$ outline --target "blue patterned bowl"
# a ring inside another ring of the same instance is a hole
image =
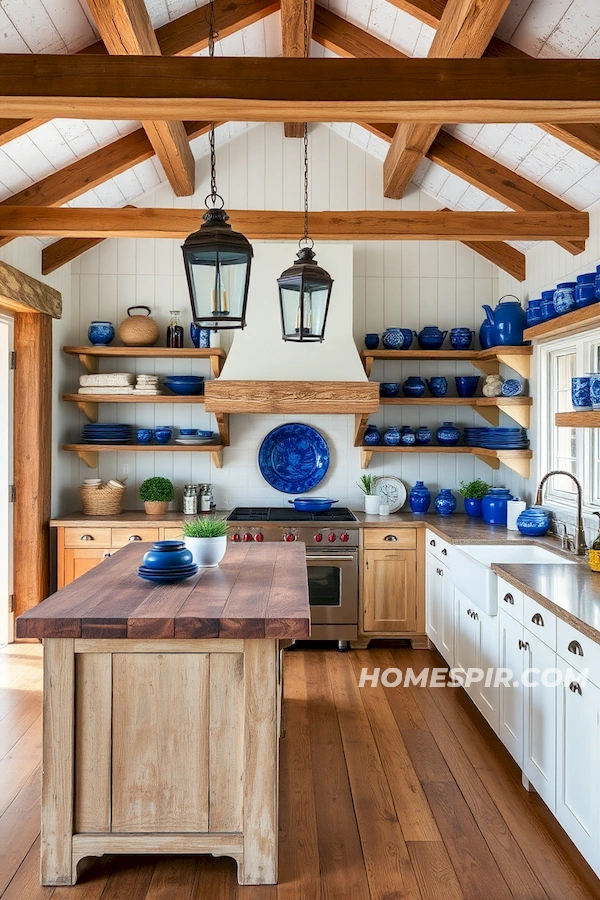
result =
[[[400,389],[400,383],[380,383],[380,396],[388,398],[392,398],[398,396]]]
[[[157,427],[154,431],[155,438],[158,444],[167,444],[171,440],[172,434],[172,429],[167,427]]]
[[[443,376],[434,376],[428,379],[425,379],[430,394],[435,397],[443,397],[447,393],[448,385],[447,378]]]
[[[502,385],[502,395],[508,397],[521,395],[523,391],[523,387],[521,382],[516,379],[506,379]]]
[[[373,350],[378,348],[380,340],[379,335],[375,333],[366,333],[364,340],[365,348]]]
[[[94,346],[105,346],[111,343],[115,336],[115,329],[111,322],[105,321],[92,321],[88,329],[88,338]]]
[[[147,444],[151,442],[153,435],[153,429],[137,429],[136,435],[138,443],[143,444]]]
[[[390,327],[385,330],[382,336],[382,341],[384,348],[392,350],[398,350],[403,348],[404,338],[401,332],[401,329],[397,327]]]
[[[474,396],[480,380],[480,376],[455,376],[455,382],[458,396],[462,398],[469,398]]]

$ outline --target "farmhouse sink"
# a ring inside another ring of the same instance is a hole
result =
[[[453,584],[466,596],[483,611],[491,615],[497,615],[498,610],[497,589],[497,576],[491,569],[492,563],[541,564],[574,564],[575,561],[538,546],[537,545],[456,545],[452,548],[453,554],[451,568]]]

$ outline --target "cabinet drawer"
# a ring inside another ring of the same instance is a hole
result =
[[[600,645],[561,619],[557,619],[557,652],[570,666],[578,671],[588,670],[587,676],[592,683],[600,687]]]
[[[442,562],[447,563],[450,555],[450,544],[428,529],[426,532],[426,549]]]
[[[520,623],[523,623],[523,609],[524,597],[523,593],[501,578],[498,578],[498,607],[503,609]]]
[[[140,527],[134,526],[130,528],[112,528],[111,548],[119,548],[124,546],[131,542],[139,540],[146,542],[153,542],[159,540],[159,529],[156,527]]]
[[[556,616],[543,607],[534,600],[526,595],[524,595],[523,602],[523,624],[530,632],[534,634],[550,648],[556,651]]]
[[[160,530],[162,534],[161,539],[170,540],[175,540],[182,539],[182,529],[181,525],[176,527],[166,527]]]
[[[365,529],[363,537],[364,545],[364,549],[383,549],[387,550],[398,549],[416,549],[416,529],[410,528],[397,528],[392,527],[388,528]]]
[[[80,547],[90,547],[97,546],[111,548],[111,529],[86,525],[76,528],[64,528],[65,542],[65,547],[71,548]]]

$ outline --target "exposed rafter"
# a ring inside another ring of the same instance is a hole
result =
[[[314,12],[314,0],[281,0],[281,24],[283,57],[304,58],[310,56],[310,36],[312,31]],[[284,133],[286,137],[301,138],[304,132],[304,123],[298,122],[285,122],[284,127]],[[308,25],[308,47],[305,47],[305,30]]]
[[[458,59],[480,57],[484,52],[508,5],[511,0],[448,0],[428,54],[428,58],[449,58]],[[430,147],[443,121],[437,127],[433,125],[402,123],[397,128],[383,167],[384,193],[386,197],[401,198],[412,179],[418,166]]]
[[[470,241],[521,240],[586,239],[589,233],[589,217],[587,213],[487,212],[363,211],[312,212],[310,216],[310,234],[316,239],[353,240],[466,240]],[[152,208],[91,209],[75,208],[39,208],[0,206],[0,231],[13,236],[102,237],[142,237],[178,239],[187,236],[198,224],[202,211],[194,209]],[[301,231],[303,211],[241,210],[228,210],[232,226],[250,238],[264,240],[285,240],[294,238]]]

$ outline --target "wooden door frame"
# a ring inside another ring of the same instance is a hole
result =
[[[17,362],[14,377],[14,480],[16,495],[14,506],[14,573],[15,617],[43,600],[49,594],[49,525],[51,510],[52,420],[52,319],[62,317],[62,294],[49,286],[0,261],[0,309],[14,317],[14,348]]]

